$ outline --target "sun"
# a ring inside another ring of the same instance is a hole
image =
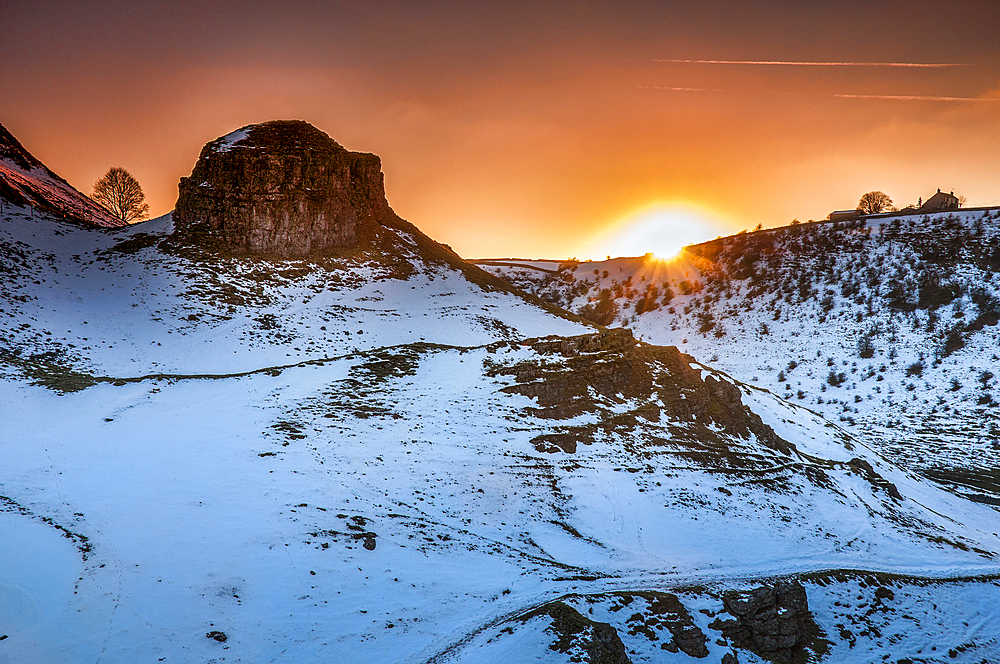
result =
[[[622,219],[593,239],[581,253],[592,258],[627,256],[637,256],[651,253],[659,259],[669,259],[675,257],[684,246],[705,241],[730,232],[724,220],[716,214],[690,204],[657,204],[643,208]]]

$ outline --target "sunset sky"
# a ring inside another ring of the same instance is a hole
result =
[[[299,117],[312,123],[349,149],[376,153],[382,158],[389,202],[396,212],[466,257],[592,257],[645,251],[614,241],[640,225],[652,230],[648,251],[682,235],[686,243],[755,226],[823,218],[833,209],[853,208],[862,193],[880,188],[902,207],[941,188],[966,196],[970,205],[1000,204],[1000,10],[995,2],[564,2],[186,2],[35,1],[3,4],[0,52],[0,121],[39,159],[87,194],[109,166],[122,165],[140,180],[154,217],[172,210],[179,178],[190,173],[203,144],[246,124]]]

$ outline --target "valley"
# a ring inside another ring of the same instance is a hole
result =
[[[300,218],[260,211],[295,205],[313,176],[275,185],[242,206],[213,208],[229,194],[193,198],[212,222],[167,216],[110,231],[6,199],[0,219],[0,456],[0,531],[13,545],[0,552],[0,661],[163,662],[696,662],[989,662],[1000,656],[996,626],[1000,594],[1000,536],[989,462],[996,457],[989,415],[995,320],[990,224],[971,214],[931,220],[956,236],[956,250],[932,257],[900,228],[855,224],[760,232],[691,247],[675,264],[623,258],[594,264],[476,267],[394,215],[371,163],[299,124],[245,127],[208,144],[199,158],[210,190],[254,159],[266,164],[276,136],[305,167],[276,166],[274,173],[319,173],[327,198]],[[312,213],[337,226],[338,245],[306,250]],[[266,229],[291,236],[289,255],[267,252]],[[932,294],[920,300],[931,269],[940,270]],[[300,219],[275,231],[273,219]],[[362,176],[342,163],[364,163]]]

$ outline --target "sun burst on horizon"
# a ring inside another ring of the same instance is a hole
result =
[[[592,258],[638,256],[652,253],[657,259],[668,260],[675,258],[685,246],[706,241],[731,232],[722,218],[714,213],[694,205],[683,203],[652,204],[623,218],[591,240],[581,253]]]

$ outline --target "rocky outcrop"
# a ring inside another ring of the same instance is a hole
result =
[[[127,226],[126,222],[116,218],[95,202],[77,190],[47,167],[24,148],[16,138],[0,124],[0,198],[14,205],[35,208],[48,214],[85,225],[109,228]]]
[[[810,648],[815,648],[821,633],[809,610],[805,588],[799,582],[779,582],[742,593],[728,593],[723,600],[726,611],[734,616],[735,620],[717,620],[710,627],[720,630],[736,647],[746,649],[776,664],[796,664],[808,660]]]
[[[784,454],[790,454],[794,449],[742,403],[740,389],[726,380],[708,375],[703,378],[692,357],[682,353],[675,346],[659,346],[638,342],[627,328],[614,328],[592,334],[569,337],[550,337],[526,340],[521,343],[534,349],[542,358],[510,366],[489,365],[486,372],[492,376],[513,375],[515,383],[501,389],[506,392],[520,394],[533,398],[539,407],[530,409],[530,414],[544,419],[563,420],[574,418],[585,412],[600,412],[609,404],[619,404],[627,398],[637,404],[633,412],[623,414],[618,407],[612,421],[627,430],[639,419],[650,421],[665,420],[689,424],[688,432],[696,431],[701,442],[718,437],[719,432],[745,439],[753,435],[761,443]],[[578,441],[588,442],[592,432],[580,431],[566,434],[545,434],[534,440],[539,450],[574,452]]]
[[[694,622],[690,614],[676,595],[669,593],[655,592],[637,593],[647,601],[648,607],[646,611],[633,613],[627,621],[631,635],[643,634],[652,640],[657,639],[656,630],[666,629],[672,637],[670,641],[661,645],[661,649],[673,652],[682,652],[691,657],[704,658],[710,654],[706,645],[708,638]],[[629,594],[624,594],[624,598],[630,598]]]
[[[266,122],[245,127],[206,144],[190,176],[181,179],[176,207],[173,213],[174,233],[160,244],[161,249],[184,255],[260,256],[267,259],[337,257],[375,259],[388,269],[388,275],[403,278],[428,265],[446,265],[485,290],[512,293],[558,316],[582,323],[582,319],[517,289],[505,281],[463,260],[449,247],[435,241],[395,214],[386,201],[379,157],[372,154],[348,151],[325,133],[302,120]]]
[[[551,650],[581,658],[572,661],[581,661],[582,655],[586,657],[585,661],[591,664],[632,664],[616,629],[609,624],[594,621],[586,617],[570,606],[559,600],[545,605],[525,615],[521,619],[525,621],[541,615],[547,615],[551,620],[550,630],[556,637],[556,641],[550,646]]]
[[[305,121],[270,121],[248,126],[206,144],[190,176],[181,179],[174,217],[175,233],[193,239],[208,240],[213,247],[230,254],[297,257],[321,254],[350,254],[374,244],[381,224],[398,220],[385,199],[380,159],[372,154],[348,151],[326,134]]]

